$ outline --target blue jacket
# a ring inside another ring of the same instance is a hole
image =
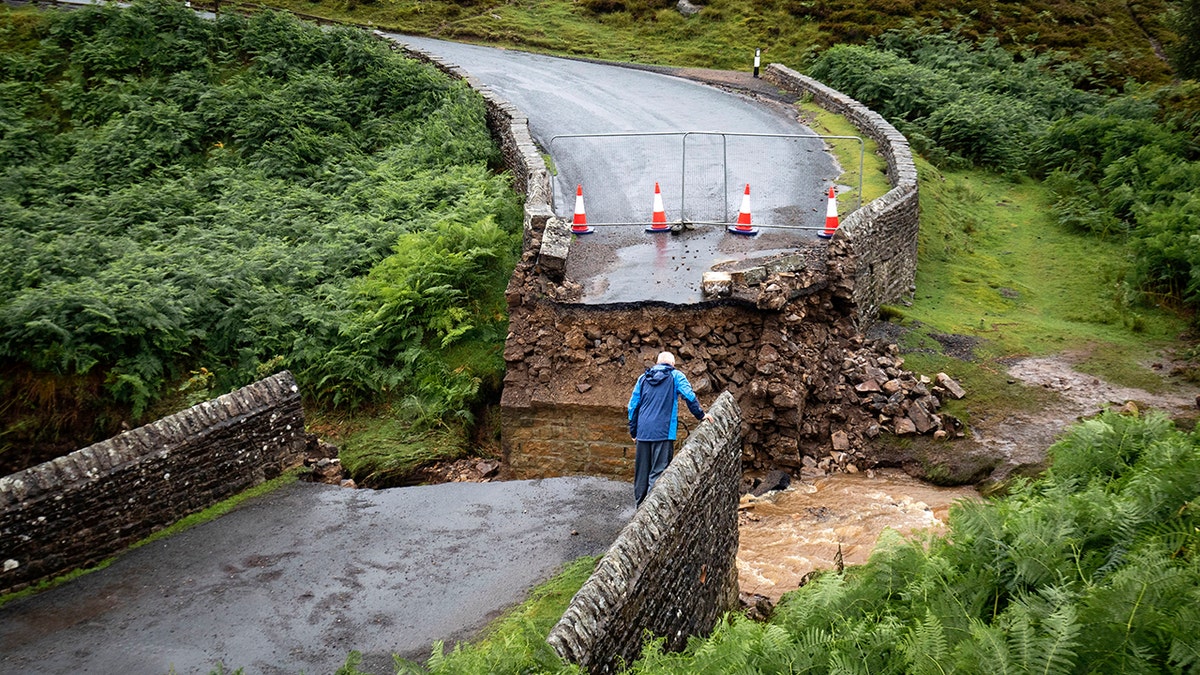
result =
[[[639,377],[628,404],[628,417],[631,422],[636,409],[638,417],[637,428],[637,441],[676,440],[678,420],[678,399],[681,395],[686,402],[689,410],[698,421],[704,419],[704,412],[689,382],[683,374],[667,364],[658,364]]]

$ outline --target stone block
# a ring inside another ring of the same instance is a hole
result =
[[[702,291],[705,296],[714,297],[725,297],[731,294],[733,287],[733,281],[732,276],[728,273],[723,272],[707,271],[702,275]]]

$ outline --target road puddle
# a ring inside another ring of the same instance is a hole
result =
[[[834,569],[839,548],[845,565],[862,564],[867,560],[882,532],[889,527],[905,535],[921,531],[944,531],[950,504],[961,499],[980,499],[977,491],[970,487],[941,488],[913,479],[899,470],[885,469],[868,473],[838,474],[805,482],[795,481],[789,489],[760,499],[744,497],[740,506],[738,568],[741,591],[765,596],[776,602],[785,593],[798,587],[803,576],[816,569]]]

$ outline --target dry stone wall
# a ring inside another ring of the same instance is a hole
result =
[[[707,635],[723,613],[735,607],[737,599],[737,510],[740,482],[740,415],[731,395],[725,394],[718,398],[712,409],[715,420],[698,427],[576,596],[547,639],[559,655],[593,673],[616,673],[621,663],[632,663],[639,655],[646,631],[666,638],[666,649],[681,650],[690,635]]]
[[[907,139],[881,116],[850,97],[780,64],[771,64],[764,71],[763,78],[781,88],[811,98],[819,107],[844,116],[864,134],[875,141],[887,164],[888,177],[893,189],[844,218],[830,244],[829,255],[846,258],[852,265],[854,300],[862,321],[869,321],[877,315],[880,306],[910,298],[915,290],[919,217],[919,201],[917,171]]]
[[[277,476],[304,460],[306,443],[300,395],[292,375],[286,371],[239,390],[107,440],[0,479],[0,592],[18,590],[35,582],[99,562],[161,528],[247,488]]]

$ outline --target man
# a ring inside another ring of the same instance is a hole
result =
[[[628,405],[630,435],[636,442],[634,494],[636,502],[639,506],[673,457],[673,448],[678,422],[678,398],[683,397],[690,411],[697,420],[712,420],[711,416],[704,412],[686,376],[674,368],[675,360],[671,352],[663,351],[658,356],[656,365],[645,372],[637,381]]]

